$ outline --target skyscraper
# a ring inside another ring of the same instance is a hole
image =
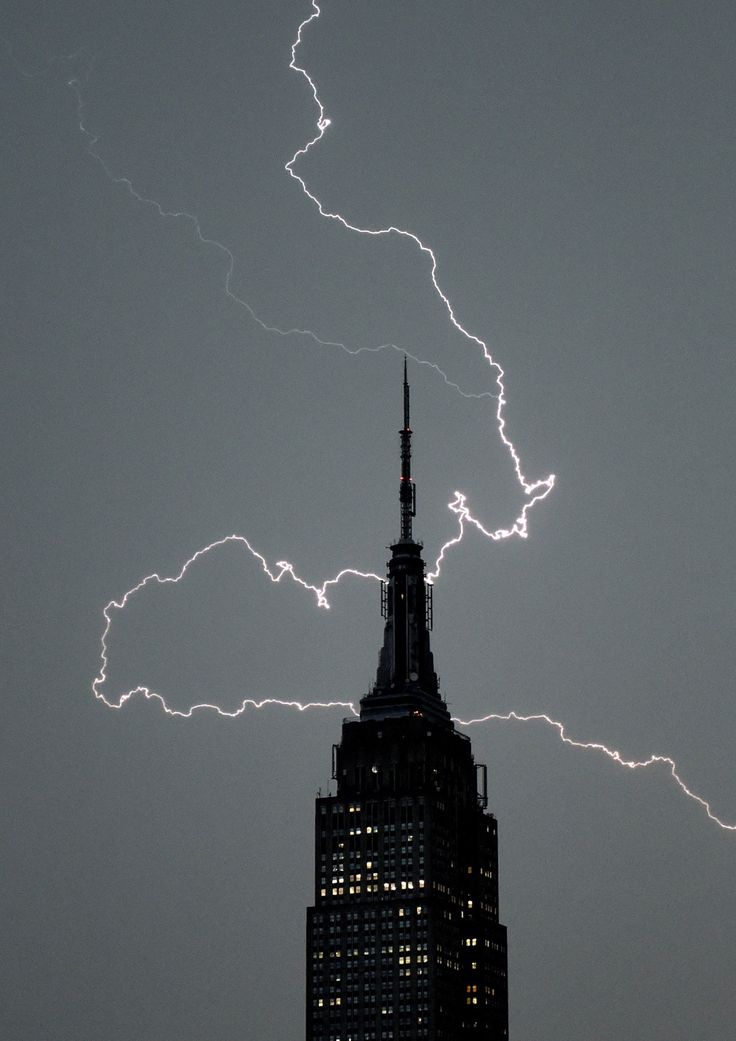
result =
[[[393,545],[381,599],[385,628],[375,685],[360,701],[360,718],[343,721],[341,743],[333,747],[333,774],[338,794],[317,799],[315,827],[315,904],[307,911],[307,1041],[503,1041],[508,1038],[506,929],[498,919],[497,824],[487,809],[486,768],[474,762],[469,739],[456,730],[440,693],[428,637],[432,624],[432,586],[426,582],[422,548],[411,532],[417,497],[411,475],[411,435],[406,361],[404,368],[404,425],[401,431],[400,539]]]

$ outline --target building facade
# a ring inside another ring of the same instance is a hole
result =
[[[508,1037],[506,928],[499,923],[497,833],[496,818],[487,811],[486,769],[474,762],[469,739],[456,730],[440,692],[430,647],[432,588],[426,581],[421,545],[412,538],[416,491],[411,477],[411,435],[406,365],[404,375],[404,426],[401,432],[401,537],[393,546],[381,597],[385,627],[375,686],[360,702],[360,718],[343,721],[341,742],[332,749],[337,795],[317,798],[315,828],[315,896],[307,915],[307,1041],[505,1041]]]

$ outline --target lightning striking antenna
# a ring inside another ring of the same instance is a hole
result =
[[[403,402],[404,406],[404,426],[400,432],[401,456],[400,501],[401,531],[401,542],[412,542],[412,519],[416,514],[416,488],[411,476],[411,440],[412,432],[410,424],[410,390],[407,375],[407,358],[405,354],[404,364]]]

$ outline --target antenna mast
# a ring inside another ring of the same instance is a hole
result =
[[[412,431],[410,425],[410,391],[407,376],[407,359],[405,354],[404,361],[404,376],[403,391],[404,413],[404,425],[400,433],[401,455],[400,506],[401,526],[401,542],[412,542],[412,519],[416,514],[416,489],[411,477],[411,441]]]

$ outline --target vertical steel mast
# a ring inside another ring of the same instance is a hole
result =
[[[410,425],[410,391],[407,376],[407,359],[405,354],[404,363],[404,381],[403,386],[404,408],[404,426],[400,432],[401,446],[400,512],[401,518],[400,541],[405,542],[412,542],[412,519],[416,514],[416,489],[411,477],[411,441],[412,431]]]

